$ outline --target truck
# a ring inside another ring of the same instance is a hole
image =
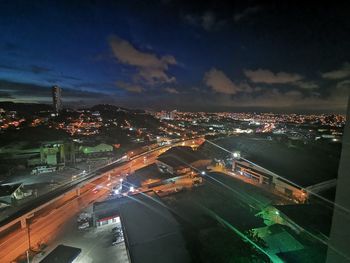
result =
[[[38,166],[34,168],[31,172],[32,175],[38,175],[40,174],[53,172],[57,170],[57,168],[56,167],[42,166]]]

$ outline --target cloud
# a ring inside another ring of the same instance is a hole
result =
[[[218,19],[214,13],[210,11],[206,11],[200,15],[192,14],[188,14],[183,17],[183,19],[186,23],[196,27],[200,27],[207,31],[212,31],[220,29],[220,28],[226,24],[226,22],[227,21]]]
[[[255,70],[244,70],[244,73],[250,80],[251,81],[255,83],[276,84],[281,84],[292,83],[298,81],[299,81],[304,78],[301,75],[292,73],[280,72],[275,73],[269,70],[262,69],[259,69]]]
[[[229,78],[226,76],[224,72],[215,68],[213,68],[206,72],[203,80],[206,85],[210,87],[216,92],[225,94],[229,94],[233,95],[237,93],[242,91],[245,92],[251,92],[251,88],[248,84],[244,83],[237,85]]]
[[[207,12],[203,14],[202,19],[202,26],[205,30],[210,31],[213,27],[214,26],[216,21],[215,20],[215,15],[211,12]]]
[[[254,14],[261,10],[261,7],[257,6],[253,6],[255,7],[249,7],[238,13],[234,14],[233,18],[235,22],[238,22],[244,19],[249,16]]]
[[[155,85],[167,83],[172,83],[176,82],[176,78],[172,76],[167,75],[167,74],[163,69],[157,68],[142,68],[136,76],[135,74],[133,80],[136,82],[140,82],[144,83],[144,81],[149,85]]]
[[[165,91],[171,94],[179,94],[179,91],[174,88],[167,87],[166,89],[165,87]]]
[[[201,98],[207,108],[221,108],[223,110],[232,110],[255,111],[295,112],[338,112],[344,113],[346,109],[349,92],[349,89],[343,88],[347,85],[350,85],[350,81],[349,83],[344,83],[340,85],[342,87],[334,87],[327,96],[323,96],[317,93],[311,93],[305,94],[304,92],[297,90],[286,91],[275,88],[271,89],[265,89],[256,94],[246,93],[241,93],[236,96],[228,96],[224,94],[217,94],[206,97],[205,100]]]
[[[0,64],[0,68],[6,70],[21,72],[28,72],[36,74],[47,73],[51,71],[51,69],[50,68],[37,65],[21,66],[11,64],[7,64],[3,63],[4,64]]]
[[[347,62],[343,64],[341,68],[331,71],[323,73],[322,76],[323,78],[328,79],[334,80],[348,78],[346,77],[350,77],[350,63]]]
[[[136,84],[132,84],[120,81],[119,81],[116,83],[117,87],[118,87],[133,93],[142,93],[144,89],[143,88],[142,86]]]
[[[14,82],[0,79],[0,101],[28,102],[35,103],[47,103],[51,104],[52,100],[52,95],[50,87],[42,86],[34,84]],[[83,106],[79,104],[74,104],[74,102],[83,101],[88,104],[92,105],[99,102],[105,102],[114,100],[114,98],[107,94],[100,93],[94,92],[71,89],[63,87],[62,90],[62,99],[65,106],[69,105],[77,107]]]
[[[318,89],[319,87],[315,82],[309,81],[298,81],[294,83],[293,84],[300,88],[305,90],[309,90]]]
[[[133,76],[133,82],[141,82],[147,85],[155,85],[167,83],[171,83],[176,81],[175,77],[169,75],[167,71],[168,71],[170,65],[177,65],[177,61],[173,56],[169,55],[162,56],[160,57],[155,54],[147,52],[140,51],[127,41],[116,36],[109,37],[109,43],[113,53],[116,59],[122,64],[132,66],[137,68],[138,73]]]
[[[345,92],[349,93],[350,91],[350,80],[345,80],[338,82],[336,85],[336,89],[342,92]]]
[[[2,99],[14,99],[14,97],[9,93],[11,92],[1,91],[0,89],[0,99],[1,97],[0,101]]]

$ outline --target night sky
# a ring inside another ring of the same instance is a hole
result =
[[[63,104],[70,107],[85,107],[100,103],[108,103],[126,107],[150,109],[166,109],[216,111],[332,112],[344,112],[350,83],[350,18],[348,5],[330,5],[304,6],[300,4],[288,4],[284,0],[277,4],[264,4],[252,1],[176,1],[172,0],[154,1],[90,1],[33,1],[1,0],[0,8],[0,101],[51,103],[50,87],[57,84],[63,88]]]

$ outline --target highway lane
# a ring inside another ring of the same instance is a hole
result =
[[[48,200],[51,200],[77,187],[77,185],[81,184],[84,182],[99,176],[107,172],[112,171],[117,168],[119,168],[129,164],[129,161],[128,163],[117,161],[100,168],[99,168],[83,177],[77,179],[47,193],[23,204],[22,208],[11,214],[6,216],[1,217],[0,222],[0,226],[4,226],[13,220],[19,217],[48,202]],[[136,159],[146,156],[150,154],[159,152],[159,150],[163,150],[168,148],[172,146],[163,146],[152,150],[148,152],[142,153],[138,155],[131,158],[130,159],[131,162]],[[130,167],[120,171],[119,172],[123,173],[130,172]]]
[[[0,219],[0,231],[2,231],[9,226],[6,226],[15,220],[15,219],[20,217],[45,204],[50,200],[52,200],[72,190],[78,186],[86,181],[90,180],[114,169],[124,165],[125,163],[118,161],[112,163],[99,168],[78,179],[61,186],[51,191],[32,200],[27,202],[20,207],[14,212],[7,215],[2,215]],[[142,157],[146,156],[146,157],[150,154],[155,153],[160,154],[170,148],[177,145],[197,144],[199,145],[205,141],[202,137],[197,137],[189,139],[186,140],[174,139],[170,145],[165,145],[157,147],[131,157],[130,160],[133,160]],[[126,170],[120,172],[124,173],[128,171],[128,169],[124,169]],[[132,171],[130,167],[129,172]]]

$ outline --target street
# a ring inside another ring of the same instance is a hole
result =
[[[111,170],[105,170],[103,176],[87,184],[80,188],[80,195],[71,192],[64,195],[58,200],[52,203],[48,206],[35,213],[34,217],[27,220],[27,227],[12,231],[4,235],[0,239],[0,257],[3,262],[10,262],[19,256],[24,254],[29,248],[29,242],[31,249],[37,249],[39,244],[46,243],[55,238],[60,231],[61,228],[81,211],[97,200],[106,199],[114,185],[119,181],[119,177],[148,165],[154,163],[158,155],[165,151],[161,148],[135,157],[131,160],[116,167]],[[96,191],[96,186],[99,186],[98,191]]]

